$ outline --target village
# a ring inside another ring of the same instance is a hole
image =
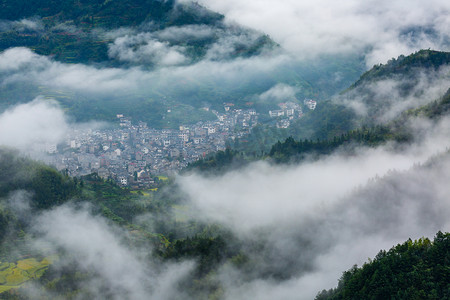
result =
[[[214,121],[205,121],[190,125],[184,125],[176,129],[150,129],[145,122],[134,123],[132,119],[121,114],[117,114],[117,125],[111,129],[73,129],[67,137],[66,142],[63,146],[52,145],[47,150],[51,164],[59,170],[67,172],[71,176],[81,176],[94,173],[105,179],[111,179],[121,185],[136,189],[152,188],[158,185],[158,180],[164,176],[169,176],[185,168],[188,164],[204,157],[211,153],[226,149],[228,144],[249,134],[254,127],[259,124],[259,114],[253,109],[233,109],[233,103],[226,103],[224,107],[224,112],[212,111],[218,118]],[[291,103],[282,103],[279,111],[269,111],[270,118],[277,118],[277,126],[289,126],[289,121],[302,115],[301,107],[297,104]]]

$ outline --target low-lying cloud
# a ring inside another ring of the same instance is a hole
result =
[[[313,299],[319,290],[334,287],[343,271],[349,269],[354,263],[361,264],[382,249],[387,249],[409,238],[431,237],[439,230],[448,231],[450,225],[447,216],[450,212],[447,196],[450,192],[448,188],[450,157],[446,150],[450,146],[445,137],[449,134],[450,122],[448,118],[436,123],[418,120],[411,125],[417,132],[417,141],[409,146],[400,148],[392,144],[376,148],[361,148],[352,154],[338,152],[326,158],[289,166],[273,166],[263,162],[253,164],[243,170],[230,172],[216,178],[208,178],[198,175],[178,178],[182,191],[188,195],[198,213],[194,216],[204,221],[216,222],[232,230],[244,243],[251,259],[256,261],[252,275],[225,266],[220,273],[225,289],[225,299]],[[265,245],[254,250],[251,245],[259,243]],[[275,276],[266,277],[267,272]],[[276,277],[285,275],[282,279]]]
[[[41,20],[36,18],[37,19],[24,19],[16,21],[14,21],[0,20],[0,31],[7,31],[14,30],[18,32],[22,32],[27,31],[40,33],[45,30],[44,29],[44,25]]]
[[[177,65],[185,63],[187,59],[183,53],[185,49],[179,46],[171,46],[166,42],[161,42],[152,38],[150,33],[142,33],[132,36],[125,36],[116,38],[113,44],[110,45],[108,51],[109,57],[121,61],[145,64],[150,63],[156,65],[168,66],[173,65]]]
[[[81,293],[88,293],[84,296],[92,295],[96,299],[103,299],[107,295],[113,299],[143,299],[151,297],[153,299],[174,299],[174,295],[183,295],[181,291],[177,290],[177,283],[184,278],[192,271],[193,263],[187,262],[175,265],[167,264],[163,266],[152,265],[146,258],[150,255],[150,248],[146,248],[144,252],[139,252],[144,249],[131,249],[125,241],[127,233],[109,224],[101,217],[91,215],[88,207],[76,208],[69,205],[65,205],[37,216],[34,228],[40,237],[35,244],[46,249],[59,249],[69,254],[55,265],[61,267],[73,261],[83,271],[94,273],[95,277],[84,283]]]
[[[46,100],[42,98],[38,98],[26,104],[21,104],[11,108],[0,114],[0,145],[16,148],[26,152],[40,151],[45,150],[50,145],[55,145],[61,142],[64,138],[69,128],[67,119],[59,105],[53,100]]]
[[[281,84],[281,83],[274,86],[268,90],[263,93],[259,95],[259,99],[263,101],[270,102],[275,102],[287,101],[296,99],[296,94],[299,90],[299,88],[284,84]]]
[[[53,152],[57,146],[63,143],[66,139],[71,130],[91,130],[103,127],[106,124],[101,122],[77,123],[71,122],[69,118],[56,100],[38,97],[27,103],[19,104],[12,106],[0,114],[0,146],[18,150],[23,154],[31,155],[34,159],[44,159],[47,152]]]
[[[232,231],[241,244],[241,252],[247,255],[252,264],[252,270],[236,269],[230,264],[223,265],[216,273],[215,278],[223,289],[223,299],[312,299],[321,289],[333,287],[344,270],[373,256],[381,249],[386,249],[409,238],[431,237],[439,230],[448,231],[450,224],[447,217],[450,212],[447,196],[450,192],[447,182],[450,178],[450,156],[446,150],[449,146],[450,118],[445,118],[437,122],[417,119],[409,125],[417,137],[414,143],[401,147],[391,144],[376,148],[360,148],[350,154],[339,151],[318,161],[306,161],[298,165],[274,166],[261,161],[239,171],[234,171],[215,178],[193,175],[177,179],[183,193],[189,197],[197,221],[217,223]],[[27,220],[32,224],[36,235],[35,246],[43,251],[60,249],[65,255],[54,266],[57,270],[75,265],[83,271],[95,275],[95,279],[84,282],[80,294],[100,299],[107,295],[113,299],[141,299],[151,297],[155,299],[188,299],[193,295],[181,290],[182,282],[192,276],[195,266],[193,262],[164,263],[148,260],[151,247],[133,248],[127,241],[129,234],[92,212],[89,207],[67,204],[42,213],[32,213],[26,206],[27,193],[11,193],[9,204],[16,212],[31,215]],[[41,286],[32,285],[25,289],[32,296],[49,295]],[[39,108],[48,108],[43,100],[35,100],[32,104]]]
[[[371,82],[366,82],[352,90],[342,95],[336,96],[334,100],[337,103],[341,103],[349,107],[353,108],[356,113],[363,117],[370,117],[378,123],[386,123],[396,118],[403,112],[409,109],[420,107],[438,99],[450,88],[450,66],[444,65],[437,70],[427,70],[419,68],[403,76],[392,76]]]
[[[219,35],[221,30],[205,25],[188,25],[184,26],[172,26],[152,33],[161,40],[171,42],[180,42],[187,41],[191,42],[193,41],[206,39],[213,38],[218,35]]]
[[[179,284],[189,276],[193,270],[195,263],[191,261],[185,261],[177,263],[159,263],[150,259],[152,250],[150,245],[139,247],[131,247],[129,243],[130,233],[110,223],[101,216],[92,213],[92,208],[87,204],[77,205],[69,203],[46,211],[37,212],[30,209],[29,204],[30,193],[22,191],[14,191],[10,196],[7,202],[7,206],[11,207],[17,215],[24,219],[32,227],[29,242],[30,251],[37,251],[45,255],[59,255],[52,264],[52,272],[56,274],[68,269],[74,272],[82,272],[86,277],[81,277],[71,284],[79,287],[76,291],[77,298],[84,299],[130,299],[134,300],[151,298],[160,300],[179,299],[188,299],[184,291],[179,288]],[[62,295],[56,295],[54,289],[44,285],[40,285],[38,281],[32,281],[21,287],[20,294],[33,299],[37,297],[48,298],[57,298]],[[63,292],[70,294],[69,289]]]
[[[63,88],[78,91],[85,94],[112,95],[132,93],[144,94],[157,91],[168,93],[173,89],[180,88],[196,91],[199,85],[214,83],[221,83],[220,88],[234,87],[239,82],[249,82],[263,74],[268,74],[288,61],[288,57],[284,56],[264,57],[258,57],[246,59],[239,59],[227,62],[202,61],[193,65],[173,67],[163,67],[153,71],[147,71],[139,67],[125,69],[119,68],[100,68],[79,64],[66,64],[54,61],[47,57],[38,55],[26,48],[12,48],[0,53],[0,73],[1,83],[5,85],[18,82],[26,82],[58,88]],[[130,59],[137,53],[131,53]]]
[[[319,54],[354,53],[365,53],[367,66],[371,66],[397,56],[428,48],[439,50],[448,50],[450,41],[449,31],[450,23],[448,17],[450,6],[447,1],[439,0],[434,0],[430,2],[414,1],[357,1],[349,0],[337,2],[331,0],[307,1],[284,0],[275,2],[266,0],[262,1],[233,1],[205,0],[199,2],[211,9],[224,13],[227,19],[269,34],[272,38],[286,49],[298,57],[310,57]]]

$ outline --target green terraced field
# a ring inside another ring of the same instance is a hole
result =
[[[6,262],[0,263],[0,293],[8,291],[15,288],[19,288],[21,285],[30,280],[39,278],[43,275],[50,265],[55,258],[56,257],[48,257],[39,261],[35,258],[31,258],[20,260],[15,263]]]

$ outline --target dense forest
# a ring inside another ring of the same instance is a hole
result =
[[[438,232],[432,241],[427,238],[412,241],[411,239],[390,249],[389,251],[381,250],[374,259],[360,267],[355,266],[351,269],[343,273],[337,288],[328,291],[324,290],[317,295],[316,300],[337,299],[450,299],[450,274],[449,270],[450,258],[450,233]]]
[[[175,4],[175,1],[150,1],[66,1],[62,2],[48,1],[38,1],[31,4],[24,1],[2,1],[0,19],[12,21],[31,18],[42,24],[40,28],[22,28],[17,24],[2,32],[0,36],[0,45],[2,50],[12,47],[25,46],[32,48],[40,55],[53,55],[59,60],[66,62],[106,62],[110,60],[108,56],[108,44],[113,40],[94,31],[96,29],[111,30],[127,26],[134,27],[151,22],[153,31],[162,29],[170,26],[193,25],[217,25],[222,26],[223,16],[208,10],[198,5],[192,5]],[[207,43],[211,43],[211,40],[192,41],[192,52],[199,56]]]
[[[394,57],[385,64],[376,65],[370,70],[363,74],[347,91],[354,89],[359,86],[366,84],[372,81],[395,77],[395,76],[409,74],[413,76],[419,76],[415,71],[422,70],[436,70],[449,63],[450,58],[450,54],[445,52],[435,51],[427,49],[429,50],[421,50],[409,56],[401,55],[396,59]]]

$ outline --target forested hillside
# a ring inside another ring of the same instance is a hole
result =
[[[23,190],[32,194],[31,206],[36,209],[46,209],[64,203],[69,199],[77,195],[77,181],[67,176],[64,176],[52,168],[40,163],[35,162],[29,159],[18,156],[13,150],[0,149],[0,167],[2,171],[0,175],[0,197],[5,197],[10,193],[16,190]]]
[[[273,144],[292,136],[295,140],[328,140],[332,141],[354,130],[364,127],[370,129],[390,123],[392,125],[405,118],[400,116],[406,111],[420,108],[428,110],[431,104],[435,105],[440,102],[449,88],[449,75],[450,53],[427,50],[422,50],[407,56],[403,55],[396,59],[392,59],[388,63],[375,66],[369,71],[365,73],[353,84],[339,95],[329,100],[319,102],[315,110],[309,111],[305,108],[306,114],[286,129],[269,128],[262,126],[255,129],[244,141],[240,141],[234,146],[236,150],[251,153],[269,152]],[[439,106],[436,111],[447,110]],[[445,99],[440,105],[445,106]]]
[[[173,1],[66,1],[62,2],[54,1],[41,1],[30,3],[23,1],[2,1],[0,17],[3,21],[3,30],[0,36],[0,51],[12,47],[25,46],[31,48],[40,55],[50,55],[63,62],[106,63],[112,59],[108,54],[108,44],[114,41],[114,34],[108,36],[107,31],[122,28],[138,28],[143,32],[159,31],[172,26],[211,26],[219,31],[225,29],[222,15],[215,13],[195,4],[177,4]],[[193,59],[204,54],[206,46],[216,41],[219,36],[207,35],[204,38],[180,41],[184,46],[188,46]],[[251,47],[255,52],[270,40],[261,36],[260,41]],[[172,46],[178,44],[177,39],[168,41]],[[120,59],[111,64],[120,65]],[[242,49],[241,53],[245,53],[246,49]],[[29,19],[29,21],[20,22],[25,19]]]
[[[88,295],[83,287],[86,282],[95,278],[95,271],[75,265],[77,257],[53,247],[41,246],[34,243],[43,238],[37,223],[50,222],[59,216],[51,214],[65,207],[78,212],[88,211],[94,216],[108,222],[109,226],[117,226],[116,230],[127,232],[123,237],[131,248],[141,248],[146,245],[151,247],[153,251],[146,254],[145,264],[162,260],[169,262],[190,259],[199,260],[199,264],[192,272],[192,278],[182,284],[188,289],[188,294],[204,293],[204,284],[213,291],[217,288],[212,283],[208,283],[207,277],[225,262],[239,254],[239,248],[233,245],[233,236],[226,230],[215,226],[189,222],[182,217],[184,208],[174,209],[180,202],[175,193],[177,189],[173,186],[161,187],[160,191],[133,192],[118,186],[111,181],[106,181],[94,174],[80,178],[70,178],[49,167],[18,155],[7,149],[0,149],[0,167],[2,171],[0,179],[0,293],[2,299],[29,299],[26,292],[31,281],[37,280],[42,294],[49,294],[67,299],[77,295],[83,297]],[[137,221],[136,216],[148,215],[148,221]],[[61,220],[70,224],[70,219]],[[18,292],[8,292],[18,288]]]
[[[415,120],[422,120],[427,119],[433,122],[437,122],[448,114],[450,99],[450,88],[441,98],[433,101],[429,100],[429,104],[417,108],[405,111],[394,120],[388,123],[374,126],[365,125],[356,129],[345,131],[339,135],[335,135],[330,138],[314,139],[308,138],[296,140],[291,136],[282,141],[277,142],[271,146],[270,151],[266,152],[262,151],[255,151],[247,145],[237,147],[241,151],[229,149],[225,151],[220,151],[215,154],[191,164],[185,171],[196,171],[220,174],[227,170],[243,167],[254,161],[261,160],[268,160],[277,163],[287,163],[298,162],[307,159],[319,159],[324,156],[328,155],[339,149],[351,153],[358,147],[374,147],[394,142],[400,148],[406,144],[411,143],[421,137],[417,137],[408,125]]]
[[[450,299],[450,276],[449,268],[450,262],[450,233],[438,232],[433,240],[426,238],[413,241],[409,240],[392,248],[388,251],[381,250],[374,259],[360,267],[355,266],[351,269],[343,273],[337,288],[327,291],[322,291],[317,295],[316,300],[339,299]]]
[[[376,65],[370,70],[364,73],[349,89],[350,90],[362,85],[368,84],[371,82],[392,78],[396,76],[404,76],[406,75],[415,77],[420,75],[417,71],[422,71],[426,70],[431,71],[439,70],[442,66],[448,65],[450,61],[450,53],[430,50],[421,50],[409,56],[401,55],[396,59],[394,58],[390,60],[385,64]]]

